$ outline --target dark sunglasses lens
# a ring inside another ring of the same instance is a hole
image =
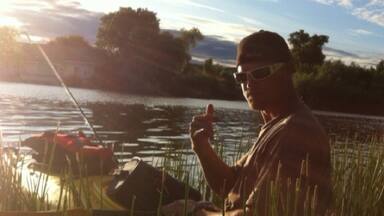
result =
[[[240,83],[245,83],[247,80],[247,74],[245,73],[234,73],[234,77],[237,82]]]
[[[253,78],[256,79],[261,79],[266,77],[271,74],[270,68],[269,67],[265,67],[265,68],[258,69],[250,72]]]

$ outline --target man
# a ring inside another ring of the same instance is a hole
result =
[[[323,215],[329,204],[331,194],[330,173],[330,149],[328,139],[323,129],[308,109],[298,97],[293,86],[292,75],[294,68],[291,54],[287,45],[282,37],[275,33],[264,31],[259,31],[244,38],[238,46],[237,61],[237,71],[234,75],[236,80],[240,83],[244,96],[252,110],[259,110],[265,123],[260,132],[257,141],[243,157],[233,166],[228,166],[217,156],[211,147],[210,141],[213,136],[212,124],[214,111],[212,105],[208,105],[206,113],[193,118],[190,129],[192,148],[198,157],[207,181],[214,192],[227,200],[226,215],[271,215],[274,210],[275,215],[281,215],[287,213],[301,215],[310,208],[319,215]],[[195,215],[222,215],[222,210],[218,211],[200,204],[191,202],[189,206]],[[176,204],[172,207],[176,209]]]

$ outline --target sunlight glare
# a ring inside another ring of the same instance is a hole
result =
[[[132,1],[125,0],[109,1],[108,2],[101,0],[79,0],[79,4],[80,3],[82,8],[92,11],[99,12],[111,12],[115,11],[119,9],[119,7],[130,6],[131,6],[132,2]]]
[[[7,11],[9,10],[12,3],[11,0],[1,0],[0,3],[0,15],[1,13],[2,12]]]
[[[32,43],[45,43],[49,41],[50,39],[46,37],[43,37],[34,35],[30,35],[30,40],[31,38]],[[30,42],[26,36],[25,34],[21,34],[18,39],[19,42],[26,43],[30,43]]]
[[[8,26],[12,27],[20,29],[23,25],[23,23],[18,20],[17,19],[12,17],[0,16],[0,26]]]

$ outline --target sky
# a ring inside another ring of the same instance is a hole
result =
[[[290,33],[302,29],[311,34],[321,34],[328,35],[330,39],[324,50],[328,59],[340,59],[348,63],[353,61],[362,65],[370,66],[378,63],[384,56],[384,0],[231,0],[80,0],[0,0],[0,25],[11,25],[28,32],[34,40],[43,41],[59,36],[76,34],[81,35],[90,41],[94,43],[100,17],[107,13],[115,11],[121,7],[146,8],[157,13],[161,28],[177,30],[184,28],[188,29],[194,27],[199,28],[202,33],[217,43],[211,44],[211,49],[216,49],[214,58],[221,58],[220,47],[212,47],[221,45],[232,48],[245,36],[261,29],[275,31],[287,39]],[[210,52],[208,50],[203,57],[209,57]]]

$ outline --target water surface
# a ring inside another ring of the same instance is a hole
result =
[[[107,144],[113,144],[117,147],[115,154],[123,161],[134,156],[138,156],[148,159],[161,156],[170,151],[191,154],[188,131],[189,123],[193,115],[204,112],[205,106],[210,103],[214,105],[217,118],[215,125],[216,141],[222,144],[228,154],[235,154],[239,147],[250,145],[256,138],[261,124],[258,113],[249,110],[245,102],[236,101],[208,100],[184,98],[170,98],[141,96],[115,93],[97,90],[77,89],[72,89],[73,94],[80,103],[86,114],[102,139]],[[22,140],[34,134],[49,130],[57,130],[76,133],[80,129],[91,137],[91,132],[84,123],[79,111],[75,108],[61,87],[10,83],[0,83],[0,127],[3,134],[3,141],[7,143]],[[364,116],[325,112],[316,112],[318,117],[333,141],[344,140],[348,137],[361,141],[367,142],[370,137],[383,135],[382,130],[384,123],[384,119],[380,117]]]

